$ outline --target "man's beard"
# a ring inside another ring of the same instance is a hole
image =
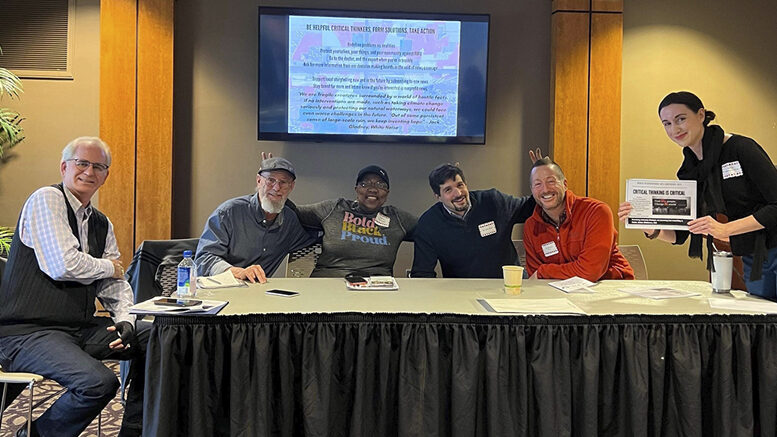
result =
[[[464,198],[464,204],[461,206],[457,206],[455,203],[451,202],[451,204],[453,207],[454,211],[461,212],[466,211],[468,210],[470,206],[468,198]]]
[[[283,199],[278,202],[274,202],[267,197],[268,196],[260,194],[259,196],[262,208],[265,212],[272,214],[277,214],[281,212],[283,208],[285,203],[285,199]]]

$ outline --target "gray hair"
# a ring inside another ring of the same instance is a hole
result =
[[[109,147],[104,141],[97,137],[87,136],[82,136],[75,139],[68,143],[62,151],[62,163],[73,158],[77,149],[81,145],[90,144],[99,147],[102,151],[106,158],[106,165],[110,167],[111,163],[111,153]]]

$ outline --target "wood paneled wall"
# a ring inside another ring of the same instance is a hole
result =
[[[99,207],[112,220],[125,268],[138,244],[146,239],[169,239],[171,234],[172,176],[173,0],[102,0],[100,6],[100,137],[111,146],[113,159],[108,180],[100,190]]]
[[[617,224],[616,210],[620,201],[620,137],[622,38],[623,33],[622,0],[553,0],[551,26],[551,144],[554,159],[564,170],[571,190],[577,194],[594,197],[609,204]]]

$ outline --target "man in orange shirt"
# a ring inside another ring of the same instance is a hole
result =
[[[564,279],[576,276],[592,281],[604,279],[635,279],[633,270],[618,248],[616,241],[617,233],[614,227],[611,209],[604,202],[588,197],[579,197],[567,188],[567,181],[560,167],[548,157],[535,161],[530,174],[531,190],[537,204],[533,214],[526,222],[524,228],[524,242],[526,253],[526,267],[528,274],[541,279]]]

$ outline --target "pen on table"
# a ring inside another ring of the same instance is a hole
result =
[[[209,277],[204,277],[204,279],[206,279],[218,285],[224,285],[221,282]]]

